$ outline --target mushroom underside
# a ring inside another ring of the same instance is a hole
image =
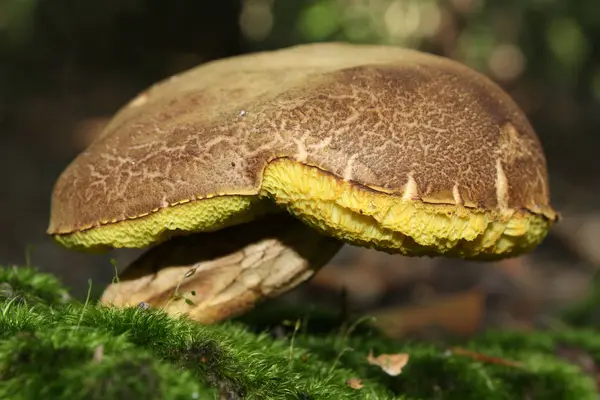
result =
[[[322,170],[287,158],[279,158],[270,162],[263,171],[261,184],[255,193],[226,193],[195,200],[187,200],[122,221],[103,221],[99,226],[71,233],[54,235],[57,241],[68,247],[90,250],[111,247],[143,248],[163,242],[174,236],[199,232],[209,232],[252,221],[283,209],[322,233],[351,244],[409,256],[440,255],[465,258],[494,259],[517,255],[529,251],[542,241],[553,222],[552,218],[523,209],[470,207],[459,204],[430,203],[400,194],[390,194],[349,181]]]

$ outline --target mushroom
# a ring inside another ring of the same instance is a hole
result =
[[[558,216],[550,205],[546,162],[540,142],[522,111],[493,81],[459,63],[442,57],[395,47],[330,43],[304,45],[210,62],[155,84],[121,109],[92,144],[67,167],[54,185],[49,232],[62,246],[88,250],[153,247],[130,265],[104,292],[102,302],[118,306],[133,306],[142,303],[209,324],[244,312],[261,300],[274,297],[307,280],[346,243],[409,256],[441,256],[491,260],[518,255],[531,250],[541,242]]]

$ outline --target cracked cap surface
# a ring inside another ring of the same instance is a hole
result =
[[[156,84],[124,106],[96,140],[60,175],[53,192],[49,232],[63,244],[74,247],[143,247],[180,233],[211,230],[253,219],[269,210],[263,198],[269,198],[316,227],[356,244],[369,245],[364,240],[347,238],[343,224],[326,220],[339,212],[326,216],[305,190],[302,194],[293,188],[300,176],[274,179],[267,186],[269,166],[280,160],[307,167],[298,174],[312,174],[315,169],[333,178],[337,197],[355,187],[362,192],[388,196],[396,204],[440,206],[425,213],[390,221],[390,203],[367,212],[373,226],[383,231],[395,230],[412,240],[394,246],[388,239],[375,247],[412,254],[406,243],[420,240],[414,236],[428,230],[427,218],[441,213],[448,220],[435,222],[443,244],[422,240],[419,246],[432,247],[426,253],[443,251],[462,241],[473,241],[499,220],[505,228],[515,218],[540,222],[534,239],[528,238],[528,248],[538,243],[557,216],[550,205],[546,163],[539,140],[521,110],[499,87],[482,75],[454,61],[411,50],[392,47],[339,44],[313,44],[213,61]],[[464,213],[470,222],[472,214],[485,215],[475,236],[451,233],[459,229],[449,215]],[[363,205],[342,207],[362,218],[365,212]],[[518,229],[528,230],[529,221]],[[363,204],[374,203],[368,196]]]

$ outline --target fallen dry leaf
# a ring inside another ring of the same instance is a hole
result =
[[[362,384],[362,379],[356,378],[351,378],[347,381],[347,385],[353,389],[359,390],[360,389],[364,387],[363,382]]]
[[[378,366],[386,373],[391,376],[395,376],[399,375],[402,371],[403,367],[408,363],[409,359],[409,355],[405,353],[389,354],[382,354],[376,357],[375,358],[371,349],[367,358],[369,364]]]
[[[519,368],[523,368],[523,364],[521,362],[509,360],[498,357],[494,357],[470,350],[458,347],[450,348],[451,354],[458,355],[468,357],[481,362],[501,365]]]
[[[401,337],[405,335],[422,331],[428,327],[435,326],[457,335],[469,336],[476,332],[482,324],[485,311],[485,295],[481,290],[473,289],[466,292],[440,297],[430,304],[425,304],[382,309],[369,313],[376,318],[375,325],[390,337]]]

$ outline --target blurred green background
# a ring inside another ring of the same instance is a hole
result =
[[[288,301],[299,301],[309,295],[316,303],[327,305],[337,301],[332,295],[345,287],[351,307],[360,311],[411,312],[430,314],[437,304],[457,301],[461,310],[473,306],[476,314],[465,333],[496,325],[526,327],[542,323],[554,311],[585,295],[600,265],[600,138],[597,132],[600,127],[600,3],[596,0],[243,0],[101,0],[0,0],[0,262],[6,264],[29,262],[57,275],[82,296],[87,290],[87,278],[92,278],[98,291],[114,276],[109,259],[114,257],[121,268],[138,252],[121,251],[103,255],[86,255],[61,249],[45,235],[51,190],[54,180],[73,157],[89,144],[109,118],[124,103],[153,82],[209,60],[248,52],[279,48],[305,42],[343,41],[412,47],[454,58],[484,73],[504,87],[528,114],[542,141],[549,161],[553,204],[565,217],[538,251],[520,259],[484,265],[453,260],[407,259],[349,247],[308,286],[288,295]]]

